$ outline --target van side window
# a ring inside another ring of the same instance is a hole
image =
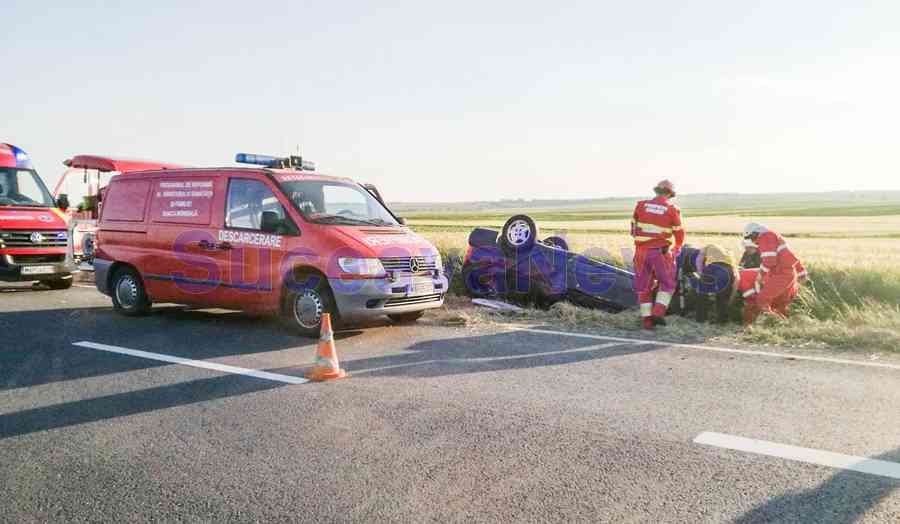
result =
[[[232,178],[229,183],[226,207],[225,226],[231,228],[263,231],[270,233],[292,235],[298,234],[297,229],[272,191],[267,185],[257,180],[238,178]]]

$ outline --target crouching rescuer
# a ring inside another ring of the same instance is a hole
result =
[[[741,280],[745,281],[741,286],[744,303],[743,319],[745,324],[752,324],[760,314],[764,313],[786,318],[790,304],[799,292],[801,282],[806,279],[806,271],[781,235],[758,223],[750,223],[744,229],[744,239],[753,243],[759,252],[760,262],[756,280],[751,288],[746,280],[750,279],[742,271]]]
[[[663,180],[654,187],[655,199],[638,201],[635,208],[631,225],[631,231],[635,244],[634,266],[635,272],[634,286],[640,306],[641,321],[643,329],[653,329],[655,325],[665,325],[664,317],[676,288],[675,257],[683,245],[685,236],[680,210],[671,201],[676,195],[673,183],[668,180]],[[655,303],[653,297],[654,286],[658,286]]]
[[[685,245],[677,256],[676,261],[678,290],[676,294],[677,298],[672,307],[675,312],[685,316],[690,312],[695,312],[697,322],[706,322],[710,320],[710,306],[715,303],[714,320],[718,323],[726,323],[729,318],[729,310],[734,294],[736,276],[734,259],[728,250],[715,244],[710,244],[700,248]]]

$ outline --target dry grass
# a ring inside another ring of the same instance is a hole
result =
[[[805,264],[853,269],[891,270],[900,267],[900,240],[884,239],[788,238],[792,248]],[[569,232],[552,231],[545,228],[543,234],[562,234],[568,241],[572,250],[582,253],[591,252],[601,249],[609,254],[613,260],[622,263],[621,249],[632,247],[631,239],[627,234]],[[438,247],[443,253],[465,251],[469,232],[451,231],[426,231],[422,234]],[[731,237],[696,235],[689,235],[688,242],[694,245],[717,244],[729,249],[738,257],[742,251],[739,235]]]
[[[848,237],[897,235],[900,231],[900,215],[894,216],[822,217],[766,217],[758,220],[785,235],[795,235],[829,237]],[[690,232],[739,235],[745,224],[754,219],[746,216],[709,216],[691,217],[686,214],[685,223]],[[580,231],[626,231],[629,226],[629,218],[608,220],[541,220],[539,225],[542,231],[561,230],[576,232]],[[444,219],[410,219],[412,226],[470,226],[485,225],[500,228],[506,217],[483,219],[467,219],[463,217],[448,218]]]

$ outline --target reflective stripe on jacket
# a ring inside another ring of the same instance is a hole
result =
[[[766,274],[791,270],[798,264],[799,260],[793,253],[784,239],[780,234],[772,231],[767,231],[759,236],[756,241],[760,253],[761,261],[760,269]]]
[[[651,200],[639,201],[635,208],[631,225],[631,233],[634,238],[635,244],[638,248],[663,247],[670,247],[674,236],[675,250],[681,249],[684,239],[684,233],[680,211],[678,207],[670,203],[667,198],[659,196]]]

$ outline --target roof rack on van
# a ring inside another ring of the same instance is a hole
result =
[[[143,160],[124,159],[93,155],[77,155],[64,161],[63,164],[71,168],[77,168],[92,169],[104,172],[115,171],[123,173],[135,171],[160,170],[169,169],[179,169],[187,166]]]
[[[299,171],[315,171],[315,164],[310,161],[303,160],[301,156],[276,157],[265,155],[238,153],[235,158],[235,162],[240,163],[256,165],[260,165],[276,169],[291,169]]]

